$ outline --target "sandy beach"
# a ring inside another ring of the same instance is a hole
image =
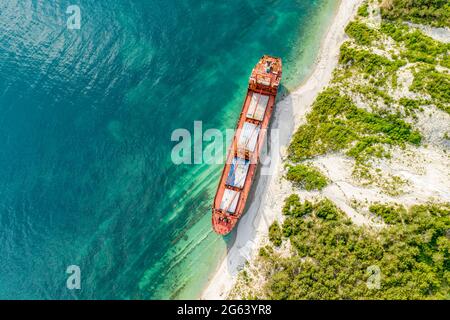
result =
[[[279,152],[271,152],[279,156],[272,157],[272,170],[270,175],[261,175],[256,182],[254,194],[247,212],[239,223],[236,238],[215,274],[211,278],[207,287],[202,294],[201,299],[226,299],[235,282],[237,275],[247,261],[251,260],[257,250],[267,239],[268,228],[277,216],[281,214],[281,209],[284,199],[291,191],[290,186],[282,182],[283,168],[282,162],[285,156],[285,151],[295,130],[305,121],[305,116],[309,111],[316,96],[331,80],[332,73],[338,62],[339,48],[346,38],[344,28],[354,16],[362,0],[343,0],[340,4],[332,22],[322,42],[320,51],[311,74],[301,86],[278,103],[276,107],[271,128],[279,130]],[[364,223],[364,217],[358,217],[361,223]]]

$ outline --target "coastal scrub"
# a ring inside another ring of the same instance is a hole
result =
[[[411,206],[408,210],[402,206],[375,204],[371,206],[371,211],[377,212],[390,222],[390,226],[377,233],[354,225],[331,201],[324,199],[313,204],[313,210],[309,215],[296,217],[290,215],[283,224],[283,242],[289,239],[295,251],[295,256],[281,258],[276,251],[265,248],[264,253],[259,259],[264,268],[267,280],[262,292],[255,293],[258,298],[281,299],[449,299],[448,287],[450,280],[450,240],[448,236],[450,225],[450,204],[432,204]],[[371,275],[368,271],[375,269],[381,272],[379,288],[373,289],[367,284]],[[280,245],[279,233],[277,225],[277,245]]]
[[[309,191],[314,190],[322,190],[328,183],[327,179],[318,169],[308,165],[299,164],[294,166],[288,166],[288,170],[286,176],[289,181],[293,182],[295,186],[305,189]]]
[[[448,165],[448,123],[450,107],[450,45],[434,39],[407,22],[424,23],[433,26],[449,26],[449,1],[368,0],[360,7],[354,20],[344,29],[349,37],[340,48],[338,64],[333,72],[331,83],[318,94],[303,122],[294,134],[288,149],[287,179],[292,182],[293,193],[286,198],[280,210],[282,215],[269,229],[269,243],[260,249],[260,256],[250,264],[259,285],[240,286],[238,296],[262,299],[450,299],[450,204],[440,190],[445,190],[445,182],[433,186],[432,199],[428,190],[422,190],[424,182],[428,188],[429,174],[436,172],[445,176]],[[404,194],[416,205],[405,205],[402,201]],[[324,187],[332,177],[336,189]],[[326,169],[322,172],[312,166],[317,162]],[[283,251],[286,245],[290,245],[290,255]],[[376,10],[375,6],[380,6],[382,15]],[[354,201],[359,204],[353,207],[350,201]],[[374,283],[373,275],[380,275]]]

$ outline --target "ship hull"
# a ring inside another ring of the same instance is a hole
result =
[[[214,200],[212,211],[212,225],[215,232],[222,235],[226,235],[233,230],[244,212],[247,201],[255,176],[259,161],[260,153],[266,138],[266,134],[273,111],[281,73],[281,59],[264,56],[253,70],[246,96],[236,129],[221,176]],[[270,65],[274,69],[269,68],[268,61],[276,61]],[[259,73],[264,76],[263,80],[259,77]],[[260,69],[263,67],[268,69]]]

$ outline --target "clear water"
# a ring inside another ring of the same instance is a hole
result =
[[[170,141],[171,132],[178,127],[192,130],[194,120],[202,120],[204,129],[233,127],[239,114],[250,71],[262,54],[282,56],[284,65],[284,86],[291,90],[308,74],[318,50],[320,40],[337,5],[334,0],[77,0],[9,0],[0,2],[0,298],[5,299],[126,299],[197,298],[226,251],[228,238],[216,236],[210,228],[210,206],[222,167],[215,165],[174,165],[169,158],[174,142]],[[67,290],[65,268],[74,264],[81,267],[81,290]],[[80,5],[82,17],[80,30],[68,30],[66,8],[72,4]]]

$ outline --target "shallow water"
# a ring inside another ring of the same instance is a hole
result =
[[[309,73],[319,47],[319,43],[337,4],[334,0],[228,0],[223,2],[194,0],[90,0],[76,1],[81,7],[81,30],[69,30],[66,26],[68,1],[8,0],[0,3],[0,298],[33,299],[115,299],[196,298],[226,251],[226,239],[213,234],[210,225],[210,207],[221,168],[217,165],[173,165],[170,156],[174,143],[169,140],[175,128],[193,129],[194,120],[202,121],[204,129],[233,127],[239,115],[250,71],[261,55],[270,54],[282,57],[284,66],[283,84],[288,90],[294,88]],[[65,269],[70,265],[79,265],[81,270],[81,290],[67,290]]]

